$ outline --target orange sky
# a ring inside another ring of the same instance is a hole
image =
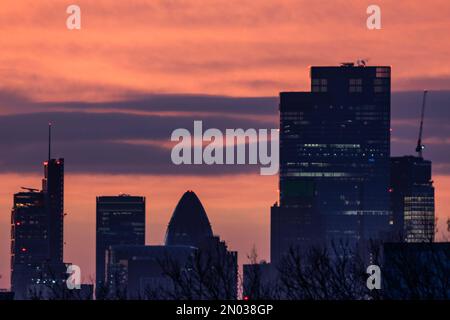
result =
[[[296,90],[308,87],[308,65],[335,64],[367,57],[371,64],[392,65],[394,89],[399,90],[423,88],[425,84],[430,89],[448,89],[450,84],[450,43],[447,38],[450,28],[450,1],[444,0],[376,1],[382,11],[382,30],[369,31],[366,27],[366,7],[374,1],[355,0],[308,1],[304,0],[218,0],[208,1],[186,0],[135,0],[131,1],[81,0],[75,1],[82,9],[82,30],[69,32],[65,27],[67,1],[55,0],[3,0],[0,9],[0,75],[3,88],[22,91],[42,100],[87,99],[101,100],[132,92],[178,92],[257,96],[274,96],[281,90]]]
[[[398,91],[418,89],[450,90],[450,40],[450,0],[376,1],[382,10],[382,31],[369,31],[366,27],[366,7],[374,1],[356,0],[210,0],[130,0],[126,1],[96,0],[63,1],[59,0],[3,0],[0,5],[0,89],[19,93],[37,101],[103,101],[143,93],[192,93],[240,96],[276,96],[279,91],[308,89],[308,65],[331,65],[367,57],[370,64],[393,66],[393,90]],[[95,195],[125,193],[145,195],[148,200],[147,239],[148,243],[161,243],[171,212],[184,191],[193,188],[203,202],[212,222],[213,230],[229,243],[231,248],[240,250],[240,260],[245,262],[245,255],[255,243],[263,258],[269,258],[269,208],[277,199],[277,178],[248,175],[229,176],[219,180],[214,177],[158,176],[97,176],[80,174],[66,176],[66,243],[65,260],[80,265],[86,280],[93,275]],[[9,224],[12,196],[22,186],[39,186],[40,172],[35,175],[0,174],[0,275],[0,288],[9,286]],[[450,201],[450,176],[434,176],[437,199],[437,213],[442,223],[449,214],[447,205]],[[66,6],[77,3],[82,9],[82,28],[79,32],[66,30]],[[18,112],[0,101],[0,112]],[[87,193],[80,193],[85,184],[92,189]],[[257,181],[258,189],[251,187]]]

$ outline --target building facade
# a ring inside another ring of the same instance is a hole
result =
[[[45,205],[48,217],[48,232],[50,256],[49,257],[52,263],[63,263],[64,231],[64,159],[60,158],[61,159],[50,159],[44,163],[44,178],[42,182],[42,189],[45,196]]]
[[[106,251],[110,246],[119,245],[145,245],[145,217],[146,199],[140,196],[121,195],[117,196],[105,196],[97,197],[96,204],[96,277],[97,289],[105,284],[106,269],[105,264]]]
[[[280,147],[279,202],[271,208],[271,260],[276,263],[290,247],[308,248],[312,246],[328,244],[333,241],[345,240],[352,244],[361,244],[361,240],[378,239],[390,230],[389,199],[390,113],[390,66],[369,67],[350,63],[335,67],[311,67],[311,92],[281,92],[280,97]]]
[[[216,289],[202,295],[196,293],[193,297],[199,299],[237,299],[238,271],[238,252],[229,250],[227,244],[214,234],[207,214],[200,200],[193,191],[187,191],[182,196],[175,209],[169,222],[166,234],[165,243],[167,247],[180,246],[185,246],[192,247],[197,249],[193,258],[191,270],[193,283],[202,286],[202,284],[196,283],[196,278],[203,273],[209,280],[206,285]]]
[[[104,298],[127,299],[233,299],[237,299],[238,269],[237,252],[228,250],[226,243],[213,234],[211,226],[205,210],[199,199],[193,191],[184,193],[177,205],[170,220],[166,233],[165,246],[148,246],[141,244],[117,244],[111,245],[107,248],[105,265],[106,275],[106,287],[103,293],[97,290],[97,297]]]
[[[171,218],[167,229],[165,243],[167,245],[178,245],[197,246],[204,241],[204,239],[213,237],[213,234],[211,226],[205,210],[202,204],[195,193],[191,191],[188,191],[183,194],[174,211]]]
[[[44,177],[42,181],[42,190],[26,188],[27,192],[20,192],[15,194],[11,218],[11,287],[15,294],[15,299],[30,299],[30,287],[40,281],[43,269],[64,269],[65,265],[63,261],[64,247],[63,227],[64,223],[64,159],[52,159],[49,151],[49,159],[44,162]],[[65,277],[56,276],[51,281],[63,282]]]
[[[433,242],[435,234],[435,205],[434,190],[432,178],[432,166],[431,162],[420,157],[411,156],[391,157],[391,208],[393,216],[394,230],[394,240],[405,242]]]
[[[188,264],[189,258],[193,255],[196,248],[187,246],[156,246],[134,245],[116,245],[108,247],[106,258],[107,284],[109,298],[121,299],[169,299],[174,289],[173,283],[166,273],[171,272],[167,269],[173,264],[178,266],[186,272],[188,269]]]
[[[45,261],[49,258],[48,218],[44,203],[44,194],[40,191],[31,191],[29,192],[21,192],[14,195],[14,203],[11,218],[11,289],[15,294],[15,299],[27,299],[27,289],[31,282],[36,269]]]

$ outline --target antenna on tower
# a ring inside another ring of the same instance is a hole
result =
[[[52,124],[53,123],[49,122],[48,127],[48,159],[50,162],[51,158],[51,134]]]
[[[428,91],[424,89],[423,98],[421,114],[421,117],[419,133],[416,149],[416,151],[418,154],[421,159],[423,157],[422,152],[425,147],[422,143],[423,126],[425,109],[426,105],[426,100]]]

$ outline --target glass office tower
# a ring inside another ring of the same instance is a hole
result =
[[[44,178],[42,181],[42,187],[44,194],[45,205],[48,217],[48,231],[50,250],[50,262],[55,263],[63,263],[64,239],[64,158],[59,159],[50,159],[44,163]]]
[[[434,190],[432,178],[432,162],[419,157],[407,156],[401,157],[391,157],[391,207],[393,215],[394,229],[394,239],[406,242],[433,242],[435,233],[435,209]]]
[[[118,196],[103,196],[97,197],[96,212],[96,276],[97,290],[105,283],[105,277],[106,273],[105,266],[105,259],[106,251],[110,246],[119,245],[145,245],[145,206],[146,202],[145,197],[137,196],[132,196],[123,194]]]
[[[280,92],[280,167],[279,182],[280,198],[278,203],[271,208],[271,260],[276,263],[290,247],[308,248],[312,246],[329,244],[333,241],[346,241],[350,244],[362,244],[365,240],[382,238],[390,229],[389,200],[390,112],[390,67],[374,67],[347,63],[337,67],[311,67],[311,92]]]
[[[49,257],[48,219],[44,204],[44,193],[30,189],[30,192],[22,192],[14,194],[14,203],[11,218],[11,285],[16,299],[27,299],[27,287],[32,283],[32,279],[36,271]]]

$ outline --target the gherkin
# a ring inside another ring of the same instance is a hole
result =
[[[197,246],[207,238],[213,237],[213,234],[209,220],[202,204],[196,194],[192,191],[187,191],[181,198],[176,207],[169,223],[166,234],[165,245],[176,245]]]

